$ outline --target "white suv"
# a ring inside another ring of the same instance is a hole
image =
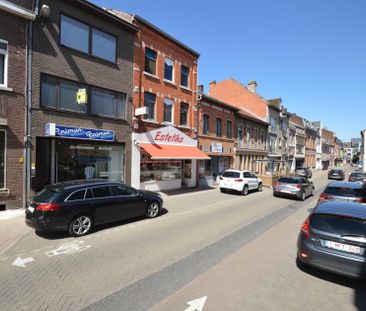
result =
[[[221,192],[225,192],[228,190],[232,190],[240,192],[244,195],[248,194],[249,190],[255,190],[262,191],[262,180],[253,173],[249,171],[231,170],[226,170],[220,178],[219,185]]]

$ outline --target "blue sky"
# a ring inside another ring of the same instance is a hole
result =
[[[267,99],[281,97],[285,106],[291,111],[309,120],[321,120],[328,129],[335,131],[338,137],[345,141],[349,141],[351,137],[360,137],[360,130],[366,128],[366,26],[366,0],[228,0],[224,1],[192,0],[181,1],[153,0],[125,0],[121,1],[103,0],[92,0],[95,4],[139,15],[200,53],[199,66],[199,83],[204,85],[207,92],[209,82],[213,80],[220,81],[232,77],[245,84],[251,80],[256,80],[258,84],[258,93]]]

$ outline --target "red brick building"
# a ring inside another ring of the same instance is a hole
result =
[[[33,1],[20,0],[16,1],[4,1],[0,2],[0,210],[15,207],[24,207],[25,202],[24,197],[24,192],[25,186],[24,181],[25,149],[26,130],[25,126],[26,122],[27,92],[26,94],[27,76],[27,47],[29,48],[27,40],[27,32],[31,23],[36,17],[33,11]]]
[[[196,148],[197,155],[193,156],[185,148],[183,142],[187,142],[186,147],[197,146],[196,134],[197,128],[197,109],[196,105],[197,79],[197,62],[200,54],[149,22],[137,15],[131,15],[115,10],[108,10],[117,16],[132,23],[139,28],[135,41],[135,45],[133,69],[133,93],[133,104],[136,110],[134,122],[134,135],[135,147],[133,148],[134,174],[132,185],[138,188],[153,190],[160,190],[184,187],[193,187],[197,185],[197,159],[208,157]],[[183,137],[180,155],[176,155],[173,151],[169,152],[168,148],[173,148],[179,145],[178,141],[164,141],[163,145],[160,140],[154,139],[163,135],[167,137]],[[154,145],[156,150],[166,148],[163,159],[159,151],[156,155],[147,144]]]

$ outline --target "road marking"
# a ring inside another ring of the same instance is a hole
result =
[[[208,296],[205,296],[188,302],[186,303],[190,306],[188,308],[183,311],[202,311],[206,301],[207,297]]]
[[[45,253],[46,256],[51,257],[60,255],[64,254],[67,255],[77,253],[85,250],[91,247],[91,245],[80,245],[86,242],[84,241],[79,241],[77,242],[71,243],[67,243],[63,244],[56,249],[49,251]]]
[[[12,264],[14,266],[22,267],[26,267],[26,265],[24,264],[31,262],[35,260],[31,257],[29,257],[22,259],[21,257],[17,257]]]

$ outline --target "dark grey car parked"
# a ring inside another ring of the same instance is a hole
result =
[[[292,196],[304,201],[308,196],[313,196],[315,191],[313,183],[307,179],[303,177],[295,176],[289,177],[280,177],[276,183],[273,188],[273,196]]]
[[[318,203],[302,226],[299,234],[297,246],[297,259],[299,266],[308,265],[343,275],[356,278],[366,279],[366,206],[360,203],[340,201],[327,201]]]
[[[26,224],[40,231],[67,231],[73,236],[81,236],[87,234],[94,226],[140,216],[145,216],[149,218],[153,218],[159,215],[163,204],[163,200],[159,194],[150,191],[138,190],[121,183],[102,180],[77,180],[51,185],[46,187],[38,194],[33,199],[30,205],[26,210]]]

